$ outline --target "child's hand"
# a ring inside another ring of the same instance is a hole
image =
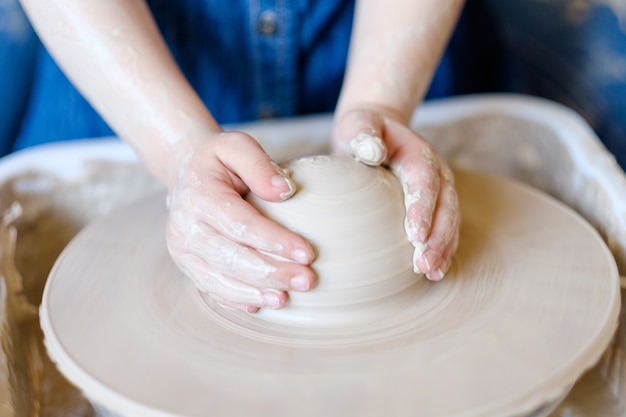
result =
[[[167,225],[167,242],[172,258],[181,270],[193,280],[199,289],[221,304],[254,313],[259,307],[280,308],[286,303],[286,290],[305,291],[313,286],[314,274],[308,266],[313,261],[313,250],[307,241],[261,215],[241,197],[249,191],[268,201],[280,201],[289,198],[295,190],[293,184],[277,167],[254,139],[243,133],[219,133],[187,145],[171,160],[177,162],[170,169],[171,177],[168,200],[169,214]]]
[[[454,180],[452,172],[447,164],[436,152],[428,142],[404,125],[374,109],[360,109],[350,111],[336,118],[333,138],[333,147],[336,152],[353,155],[357,159],[370,165],[388,164],[400,181],[404,190],[406,211],[405,226],[407,236],[415,248],[413,262],[414,270],[425,274],[430,280],[441,280],[448,269],[458,244],[460,217],[457,194],[454,188]]]

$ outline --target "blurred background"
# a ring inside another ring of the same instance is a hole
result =
[[[462,16],[431,86],[427,99],[456,95],[486,92],[508,92],[528,94],[547,98],[561,103],[581,113],[622,167],[626,167],[626,0],[467,0]],[[33,85],[44,81],[37,79],[35,68],[50,59],[43,49],[16,0],[0,0],[0,156],[14,151],[16,141],[34,107],[42,104],[35,101]],[[111,133],[100,121],[73,120],[69,114],[69,119],[58,123],[91,124],[97,126],[90,134],[96,136]],[[66,103],[82,99],[76,91],[66,91],[67,96],[44,105],[58,108]],[[51,140],[79,139],[77,137],[55,137]]]

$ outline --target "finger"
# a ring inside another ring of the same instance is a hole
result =
[[[176,200],[170,211],[168,222],[168,232],[172,239],[178,239],[182,244],[192,237],[193,233],[201,233],[197,226],[206,223],[231,240],[257,250],[266,252],[305,265],[310,264],[315,256],[310,243],[303,238],[262,215],[239,195],[232,185],[215,178],[208,178],[199,190],[190,187],[176,192]]]
[[[232,278],[255,287],[282,290],[308,291],[313,285],[315,277],[311,269],[297,263],[286,261],[269,256],[233,241],[224,236],[219,234],[211,227],[205,224],[200,224],[195,227],[184,248],[177,247],[172,250],[189,252],[201,259],[210,267],[212,272],[227,278]]]
[[[274,309],[282,308],[285,304],[287,299],[287,294],[282,291],[258,288],[247,284],[235,279],[228,278],[214,271],[211,265],[207,264],[203,259],[193,254],[188,253],[174,258],[180,268],[194,283],[197,288],[203,293],[207,294],[218,303],[241,309],[239,306],[253,307],[261,308],[262,307]]]
[[[216,176],[217,181],[206,188],[218,197],[212,203],[213,209],[200,211],[201,218],[205,212],[208,217],[206,221],[234,240],[256,249],[265,251],[304,264],[312,262],[314,255],[309,243],[301,237],[261,215],[235,192],[229,184],[219,181],[220,176]],[[219,141],[217,155],[221,162],[230,170],[237,174],[250,190],[262,199],[278,201],[288,198],[295,192],[295,184],[288,176],[288,172],[276,165],[254,139],[247,135],[239,132],[224,133]],[[276,189],[286,190],[276,196]]]
[[[282,201],[287,199],[295,193],[296,189],[295,183],[289,177],[289,173],[275,164],[258,143],[249,135],[239,132],[222,133],[218,139],[216,152],[219,159],[229,170],[238,175],[251,191],[261,198],[268,201]]]
[[[384,121],[377,113],[365,110],[355,110],[344,115],[336,122],[333,137],[333,145],[336,152],[343,154],[351,155],[355,159],[368,165],[377,166],[382,164],[387,159],[387,149],[382,139],[383,135]]]
[[[415,271],[423,273],[432,278],[440,278],[445,272],[443,262],[447,260],[446,255],[452,256],[454,251],[447,251],[453,244],[460,220],[457,197],[452,173],[447,164],[436,153],[431,145],[406,127],[392,120],[388,120],[386,126],[386,139],[390,153],[391,167],[403,186],[406,210],[405,225],[407,236],[415,247],[413,262]]]
[[[211,296],[211,294],[201,292],[202,297],[208,302],[214,302],[218,304],[223,307],[229,308],[242,311],[249,313],[254,313],[258,312],[260,308],[255,306],[251,306],[243,304],[235,303],[217,296]]]
[[[433,271],[426,275],[428,279],[434,281],[438,281],[444,278],[449,269],[452,262],[452,258],[458,247],[459,235],[458,233],[455,233],[453,240],[444,253],[441,262],[437,268]]]
[[[436,160],[432,158],[430,149],[428,146],[405,153],[402,158],[398,158],[391,167],[393,171],[399,179],[402,185],[404,193],[406,213],[405,222],[405,230],[410,241],[417,246],[425,244],[431,230],[434,214],[441,185],[441,180],[439,172],[439,165]]]
[[[437,208],[431,233],[426,243],[426,249],[416,264],[418,269],[432,279],[441,279],[447,268],[445,264],[447,255],[451,256],[450,252],[452,247],[454,247],[458,238],[458,227],[460,223],[460,216],[457,193],[452,185],[449,181],[443,180],[442,186],[437,205]]]

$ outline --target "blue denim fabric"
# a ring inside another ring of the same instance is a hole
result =
[[[149,4],[159,27],[175,58],[192,85],[220,123],[233,123],[268,117],[285,117],[304,114],[333,111],[343,78],[352,22],[354,0],[321,1],[306,0],[148,0]],[[43,48],[39,54],[32,98],[21,133],[15,145],[17,149],[44,142],[113,134],[107,125],[72,86]],[[442,96],[446,91],[448,69],[434,79],[431,95]],[[142,109],[127,109],[132,112]]]
[[[342,82],[353,11],[353,0],[322,1],[306,0],[148,0],[159,26],[182,70],[220,123],[232,123],[267,117],[277,117],[332,111]],[[620,3],[601,0],[529,0],[514,2],[495,0],[467,0],[463,14],[431,85],[427,98],[487,91],[510,91],[538,95],[566,104],[584,116],[622,166],[626,168],[626,9]],[[43,142],[113,134],[111,130],[67,80],[42,47],[38,55],[32,94],[15,149]],[[0,62],[4,71],[0,83],[0,154],[13,144],[9,133],[16,129],[21,113],[20,104],[27,95],[32,50],[18,46],[0,30]]]
[[[14,138],[18,131],[29,94],[36,52],[38,41],[27,19],[19,5],[17,0],[0,1],[0,137],[0,156],[5,154],[11,150]]]

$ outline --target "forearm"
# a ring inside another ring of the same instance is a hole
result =
[[[219,127],[177,67],[162,38],[144,1],[110,0],[22,0],[23,5],[41,39],[55,59],[74,84],[110,125],[117,134],[134,148],[146,166],[164,183],[171,182],[174,149],[186,146],[203,132],[210,130],[219,131]]]
[[[339,116],[354,108],[371,107],[381,110],[398,120],[406,123],[418,103],[423,99],[442,54],[455,25],[463,3],[461,0],[357,0],[353,30],[347,70],[337,110]]]

